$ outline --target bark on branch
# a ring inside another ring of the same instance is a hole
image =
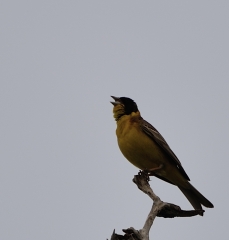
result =
[[[204,210],[183,210],[178,206],[171,203],[167,203],[162,201],[161,200],[153,191],[149,184],[149,178],[148,173],[144,171],[140,171],[138,174],[134,176],[133,181],[138,187],[141,191],[148,195],[153,201],[153,205],[149,213],[142,229],[138,230],[136,230],[132,227],[131,227],[127,229],[123,229],[124,235],[119,235],[114,232],[116,231],[113,231],[113,233],[111,237],[111,240],[149,240],[149,232],[152,225],[156,217],[172,218],[177,217],[192,217],[204,212]]]

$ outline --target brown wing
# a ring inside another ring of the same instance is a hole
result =
[[[154,141],[155,141],[162,150],[163,151],[168,155],[169,159],[171,159],[178,169],[183,176],[188,180],[190,180],[188,176],[182,166],[180,161],[179,161],[177,157],[171,149],[165,140],[162,136],[153,126],[143,119],[142,118],[141,126],[144,133]]]

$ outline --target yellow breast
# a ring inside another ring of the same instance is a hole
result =
[[[145,134],[141,129],[138,120],[134,121],[135,114],[137,119],[137,113],[132,113],[131,115],[127,115],[122,117],[117,123],[117,128],[116,133],[119,147],[124,156],[134,165],[142,170],[146,169],[150,169],[158,167],[164,162],[166,156],[165,156],[156,143]]]

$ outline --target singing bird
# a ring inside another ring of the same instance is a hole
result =
[[[125,97],[117,97],[111,96],[115,101],[110,103],[114,104],[113,110],[113,114],[117,123],[116,136],[117,134],[118,145],[122,153],[126,159],[138,168],[142,170],[146,170],[154,176],[169,183],[177,186],[183,193],[194,208],[199,210],[202,209],[202,205],[209,208],[214,208],[213,204],[207,199],[195,188],[190,184],[190,180],[177,157],[159,132],[150,124],[142,118],[136,103],[132,99]]]

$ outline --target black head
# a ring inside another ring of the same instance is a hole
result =
[[[132,113],[133,112],[137,112],[138,110],[137,104],[131,99],[126,97],[122,97],[118,98],[113,96],[110,96],[116,101],[114,102],[110,102],[115,106],[120,104],[124,106],[124,111],[126,115],[128,115]]]

